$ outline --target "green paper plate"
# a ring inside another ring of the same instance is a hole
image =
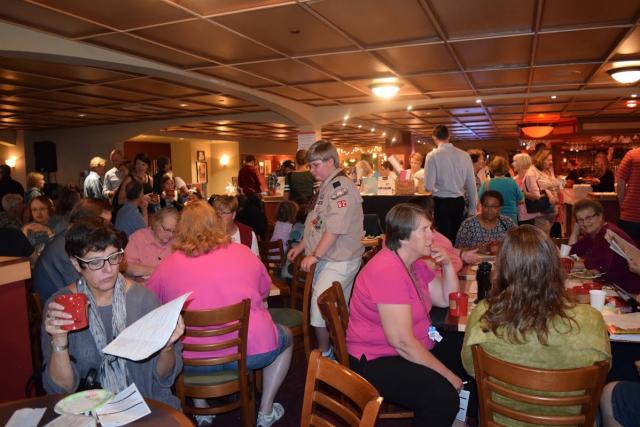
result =
[[[113,396],[112,392],[102,389],[94,389],[80,392],[70,395],[61,400],[55,405],[54,410],[57,414],[69,414],[78,415],[88,413],[95,410],[109,401]]]

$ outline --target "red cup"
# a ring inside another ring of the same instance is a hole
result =
[[[582,287],[588,290],[600,290],[602,289],[602,285],[594,282],[586,282],[582,284]]]
[[[465,293],[459,292],[454,292],[449,294],[449,315],[456,317],[466,316],[468,313],[468,305],[469,295]]]
[[[563,257],[560,260],[562,266],[565,272],[568,274],[571,272],[574,266],[574,262],[572,259]]]
[[[72,315],[73,324],[66,325],[62,325],[60,329],[71,331],[82,329],[88,327],[87,304],[87,296],[83,293],[76,293],[72,294],[68,294],[60,295],[55,298],[55,302],[63,306],[63,311]]]

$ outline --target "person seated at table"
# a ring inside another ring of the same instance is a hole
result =
[[[29,214],[28,223],[22,227],[22,231],[29,241],[32,246],[34,247],[35,251],[32,257],[32,266],[34,265],[37,258],[44,248],[45,244],[54,236],[53,230],[49,227],[49,223],[53,214],[53,202],[45,195],[33,197],[30,201],[27,207]]]
[[[1,202],[3,210],[0,211],[0,228],[12,228],[17,230],[21,230],[23,225],[22,223],[23,213],[25,207],[22,195],[14,193],[9,193],[2,196]]]
[[[609,244],[604,235],[610,229],[633,246],[633,241],[628,235],[613,223],[604,220],[603,207],[599,201],[589,198],[585,198],[575,203],[573,208],[575,220],[575,225],[569,238],[568,244],[572,246],[571,253],[583,258],[586,269],[594,269],[604,274],[602,279],[613,282],[627,291],[635,294],[640,293],[640,275],[634,273],[629,270],[626,260],[611,249]]]
[[[177,227],[174,246],[175,252],[170,255],[157,267],[148,284],[149,288],[165,303],[187,292],[192,292],[188,310],[211,310],[238,303],[247,298],[251,300],[247,347],[247,369],[263,369],[263,387],[257,426],[268,427],[283,416],[284,410],[281,404],[272,402],[289,369],[292,352],[292,335],[287,328],[274,323],[262,300],[269,296],[271,280],[265,266],[246,246],[231,241],[223,219],[204,201],[190,203],[183,210]],[[204,367],[185,366],[185,372],[202,373],[236,369],[236,362],[224,366]],[[184,352],[185,359],[197,357],[218,357],[231,352],[227,349],[202,353]],[[220,340],[215,337],[207,338],[185,338],[185,342],[216,342]]]
[[[516,226],[513,220],[509,217],[501,214],[501,208],[503,204],[502,194],[494,190],[484,191],[480,199],[482,208],[481,213],[463,221],[457,234],[455,246],[459,248],[466,249],[482,247],[487,247],[496,242],[502,241],[507,231]]]
[[[421,208],[412,204],[402,203],[393,207],[386,216],[386,245],[363,268],[356,279],[350,305],[350,316],[346,337],[351,369],[363,376],[377,388],[386,401],[396,403],[413,411],[415,415],[412,425],[451,426],[458,410],[459,403],[458,392],[462,387],[462,380],[431,353],[436,343],[427,335],[431,324],[429,314],[432,306],[449,307],[448,294],[459,290],[459,284],[454,267],[446,251],[433,247],[432,223]],[[438,277],[420,258],[430,255],[443,270],[442,277]]]
[[[235,196],[225,195],[211,197],[209,201],[221,219],[224,229],[230,237],[232,242],[240,243],[250,248],[255,255],[259,258],[259,249],[256,235],[252,228],[235,220],[239,205],[238,200]]]
[[[609,167],[606,153],[600,152],[594,157],[594,172],[593,176],[583,178],[584,181],[591,184],[593,192],[615,192],[615,178],[614,174]]]
[[[503,201],[500,214],[508,216],[513,220],[514,224],[518,224],[518,205],[524,203],[524,196],[522,191],[514,179],[507,176],[509,168],[507,160],[503,157],[497,155],[489,164],[489,170],[492,177],[487,179],[480,187],[479,198],[488,190],[493,190],[498,192],[502,195]]]
[[[605,427],[611,427],[632,426],[637,425],[640,418],[640,382],[636,381],[613,381],[605,386],[602,392],[600,403],[600,407],[602,419],[602,425]],[[640,361],[636,361],[635,364],[640,375]]]
[[[489,354],[501,360],[524,366],[548,369],[565,369],[589,366],[596,362],[611,359],[611,351],[605,322],[601,314],[587,304],[576,304],[568,297],[564,283],[564,276],[556,246],[544,231],[532,225],[524,225],[508,231],[496,259],[495,274],[489,296],[478,304],[468,318],[461,355],[464,367],[470,375],[475,376],[472,355],[472,346],[478,344]],[[496,416],[495,421],[502,425],[520,425],[512,420]],[[517,409],[523,409],[522,405],[500,398],[502,403]],[[558,408],[540,408],[538,412],[558,413]]]
[[[84,387],[101,388],[117,394],[133,382],[144,397],[155,399],[179,409],[180,403],[170,390],[177,376],[182,371],[181,344],[178,340],[184,331],[184,322],[179,319],[169,339],[163,348],[147,359],[137,362],[103,353],[102,349],[131,324],[159,306],[157,298],[143,286],[131,282],[119,273],[119,265],[124,257],[123,250],[127,240],[125,234],[115,229],[107,220],[97,217],[80,219],[72,224],[66,233],[65,250],[81,278],[57,292],[46,303],[43,315],[44,323],[41,336],[44,360],[43,385],[48,394],[72,393]],[[72,331],[63,330],[63,326],[73,324],[72,315],[64,311],[63,306],[55,302],[56,296],[82,293],[86,295],[88,302],[88,328]],[[99,385],[90,386],[87,380],[91,375],[96,374]]]
[[[172,245],[174,241],[174,236],[179,217],[178,211],[175,208],[170,207],[161,209],[154,215],[151,226],[138,230],[131,235],[125,249],[126,271],[128,275],[144,280],[149,278],[158,264],[172,252]]]
[[[179,211],[183,208],[183,204],[180,199],[178,192],[176,189],[176,182],[173,174],[169,173],[163,175],[161,179],[160,208],[173,207]]]
[[[136,180],[131,179],[125,186],[126,201],[122,207],[118,210],[116,219],[114,224],[117,229],[123,231],[128,237],[136,231],[147,227],[149,214],[148,211],[149,198],[143,194],[143,185]]]
[[[621,237],[611,230],[607,230],[605,234],[605,239],[610,242],[613,240],[622,250],[626,256],[628,265],[630,271],[636,274],[640,275],[640,249],[634,245],[634,243],[628,241]]]

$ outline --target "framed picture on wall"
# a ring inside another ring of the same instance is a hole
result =
[[[207,163],[205,162],[196,162],[197,178],[197,182],[200,183],[207,183],[208,181],[208,174]]]
[[[204,162],[205,160],[205,152],[203,151],[196,151],[197,156],[196,160],[198,161],[196,162]]]

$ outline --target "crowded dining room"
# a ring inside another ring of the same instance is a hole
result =
[[[0,10],[0,299],[4,336],[0,398],[0,425],[15,426],[407,426],[640,426],[640,0],[136,0],[132,1],[2,0]]]

